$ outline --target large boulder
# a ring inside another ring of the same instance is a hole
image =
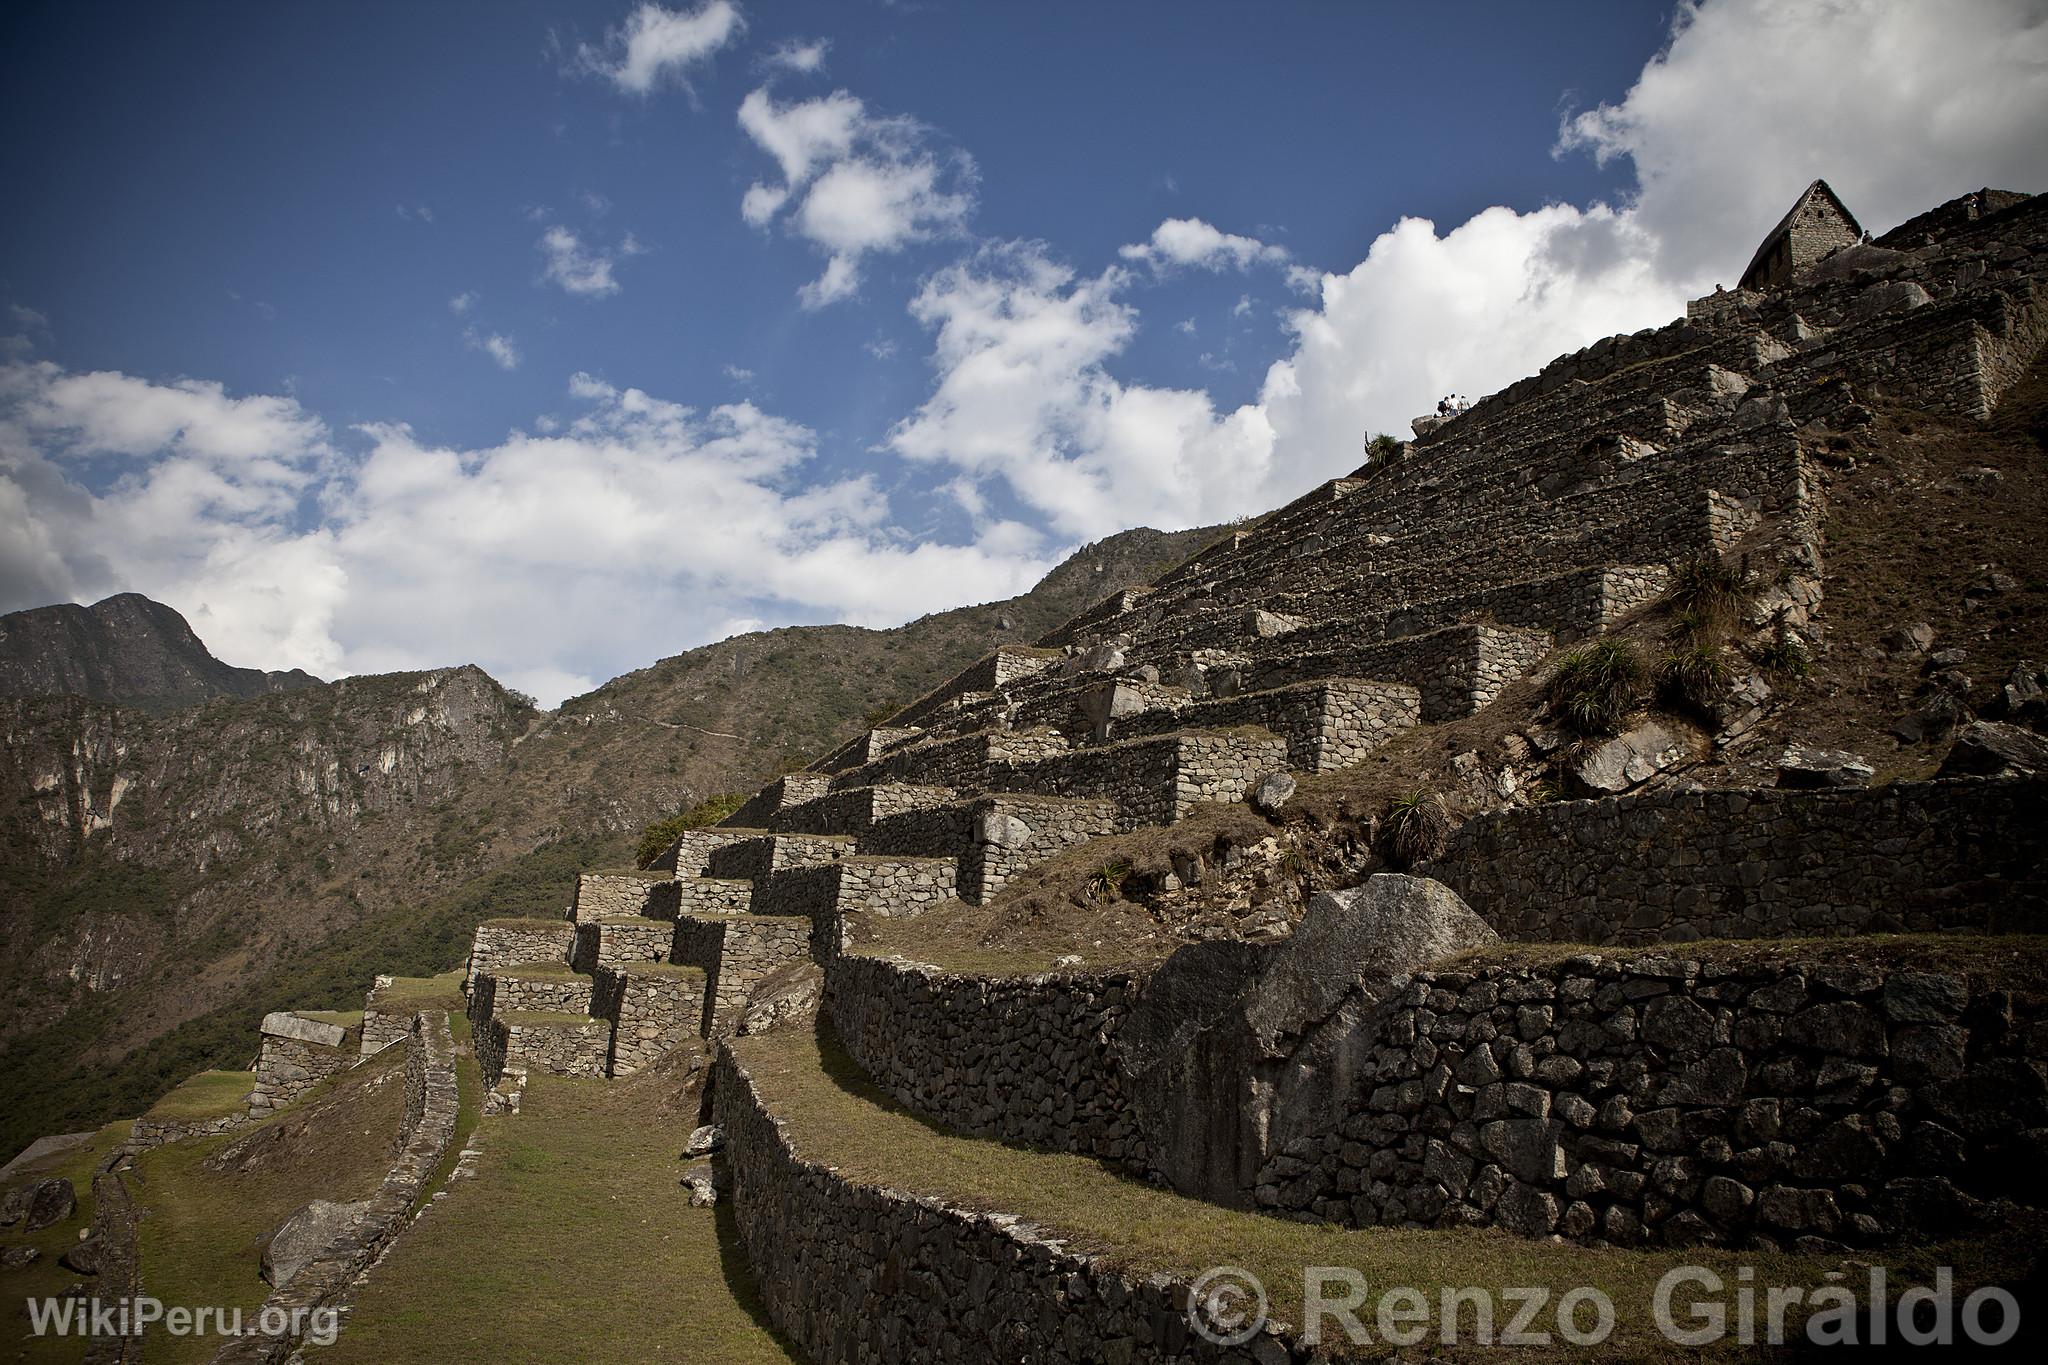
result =
[[[369,1201],[341,1202],[314,1200],[290,1215],[264,1245],[261,1256],[260,1273],[263,1280],[275,1287],[284,1287],[307,1264],[339,1237],[350,1231],[369,1206]]]
[[[28,1188],[28,1195],[24,1210],[26,1232],[35,1232],[69,1219],[75,1214],[77,1207],[75,1192],[70,1180],[53,1178],[40,1181]]]
[[[1215,1202],[1245,1206],[1260,1164],[1296,1137],[1328,1131],[1357,1082],[1390,998],[1414,971],[1447,956],[1497,940],[1493,930],[1450,889],[1426,878],[1384,873],[1357,887],[1316,896],[1290,939],[1266,949],[1227,940],[1183,947],[1154,973],[1118,1034],[1118,1058],[1141,1130],[1160,1171],[1181,1191]]]
[[[1938,773],[1941,777],[1978,776],[2048,773],[2048,738],[2015,725],[1997,722],[1973,721],[1960,728]]]
[[[1794,744],[1785,749],[1777,763],[1777,787],[1800,789],[1853,788],[1867,786],[1875,775],[1875,768],[1860,756],[1849,752]]]
[[[259,1030],[266,1035],[281,1037],[328,1047],[340,1047],[346,1038],[347,1030],[335,1024],[309,1019],[288,1011],[279,1011],[265,1015]]]
[[[1589,790],[1605,794],[1622,794],[1694,756],[1694,746],[1656,720],[1646,720],[1627,731],[1590,748],[1572,766],[1573,775]]]

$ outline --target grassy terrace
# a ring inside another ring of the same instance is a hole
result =
[[[536,931],[559,930],[570,926],[570,921],[559,917],[548,918],[536,917],[508,917],[491,919],[480,922],[485,926],[498,929],[513,930],[532,930]]]
[[[500,970],[495,975],[525,980],[546,981],[588,981],[588,975],[576,971],[564,961],[535,961],[520,964]]]
[[[728,1221],[713,1210],[692,1208],[677,1182],[679,1138],[695,1123],[695,1104],[677,1108],[658,1075],[605,1083],[536,1075],[530,1080],[520,1116],[486,1120],[474,1173],[409,1231],[364,1286],[338,1343],[316,1357],[326,1365],[501,1365],[508,1361],[620,1358],[755,1365],[794,1360],[767,1325]]]
[[[195,1074],[159,1100],[143,1117],[163,1121],[190,1121],[217,1118],[242,1110],[255,1082],[254,1072],[210,1070]]]
[[[241,1306],[247,1314],[260,1305],[270,1289],[259,1276],[262,1243],[285,1218],[312,1198],[352,1201],[372,1195],[388,1173],[404,1104],[403,1049],[395,1049],[327,1082],[263,1127],[277,1130],[276,1141],[265,1141],[258,1128],[166,1145],[141,1156],[133,1187],[143,1212],[140,1237],[142,1283],[148,1293],[171,1305]],[[144,1343],[151,1365],[208,1360],[221,1343],[216,1339],[152,1334]],[[231,1146],[245,1153],[210,1170],[208,1160]]]
[[[30,1234],[22,1223],[0,1231],[0,1247],[34,1246],[42,1254],[32,1265],[19,1269],[0,1269],[0,1349],[7,1359],[42,1365],[46,1362],[76,1362],[83,1357],[83,1343],[76,1338],[32,1337],[23,1310],[25,1300],[58,1295],[81,1277],[57,1264],[57,1257],[78,1241],[80,1233],[90,1224],[94,1203],[91,1192],[92,1172],[97,1163],[130,1137],[131,1122],[123,1120],[103,1126],[85,1145],[51,1155],[16,1170],[0,1188],[1,1192],[51,1177],[68,1179],[75,1189],[78,1207],[73,1217]]]
[[[1853,1285],[1865,1279],[1842,1258],[1687,1249],[1634,1252],[1531,1241],[1493,1230],[1345,1229],[1297,1223],[1221,1208],[1130,1179],[1093,1160],[952,1135],[923,1121],[882,1094],[825,1032],[791,1029],[736,1041],[737,1052],[802,1157],[834,1167],[849,1180],[938,1197],[965,1207],[1016,1214],[1136,1272],[1162,1271],[1191,1279],[1210,1267],[1229,1264],[1251,1271],[1268,1288],[1275,1321],[1302,1323],[1303,1271],[1308,1266],[1348,1266],[1365,1275],[1373,1299],[1396,1285],[1419,1288],[1434,1314],[1443,1286],[1491,1288],[1504,1313],[1513,1309],[1499,1291],[1514,1286],[1550,1286],[1555,1296],[1574,1286],[1597,1286],[1612,1298],[1618,1323],[1614,1335],[1600,1347],[1524,1348],[1516,1357],[1616,1360],[1746,1358],[1756,1350],[1728,1341],[1722,1354],[1674,1347],[1657,1332],[1651,1313],[1654,1287],[1665,1270],[1682,1265],[1708,1266],[1734,1286],[1737,1264],[1755,1267],[1755,1284],[1820,1286],[1827,1271],[1848,1268]],[[1986,1239],[1883,1253],[1895,1294],[1939,1265],[1954,1266],[1957,1285],[2017,1281],[2031,1262],[2042,1228],[2011,1226]],[[1465,1347],[1431,1349],[1454,1358],[1475,1357],[1469,1308],[1464,1319]],[[1688,1299],[1672,1300],[1680,1322]],[[1555,1314],[1542,1325],[1555,1333]]]
[[[424,1009],[442,1009],[460,1014],[465,1007],[462,986],[466,970],[459,968],[430,977],[397,977],[387,986],[372,992],[371,1005],[382,1013],[409,1013]]]

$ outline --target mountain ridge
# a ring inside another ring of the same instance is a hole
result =
[[[180,612],[137,592],[112,594],[88,607],[66,602],[0,615],[0,696],[74,695],[162,714],[219,697],[246,698],[319,685],[323,680],[298,669],[279,671],[231,666],[214,656]]]

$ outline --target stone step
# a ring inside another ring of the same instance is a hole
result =
[[[1334,677],[1395,678],[1408,683],[1419,691],[1419,721],[1434,724],[1472,714],[1489,704],[1501,691],[1527,674],[1551,649],[1553,642],[1549,632],[1466,624],[1395,640],[1370,639],[1354,642],[1322,633],[1304,639],[1308,647],[1286,652],[1266,651],[1252,657],[1240,673],[1247,690],[1280,689],[1296,683]]]
[[[745,913],[751,904],[754,881],[748,878],[697,877],[679,880],[676,915],[689,914]]]
[[[755,914],[806,915],[817,921],[855,911],[890,918],[912,917],[955,895],[957,868],[953,857],[852,856],[834,862],[781,874],[774,880],[771,896],[756,899]]]
[[[579,924],[638,915],[671,919],[677,907],[679,892],[674,875],[661,871],[628,870],[586,872],[579,874],[571,917]]]
[[[615,1078],[631,1075],[655,1064],[676,1048],[704,1035],[706,1029],[707,975],[700,967],[662,962],[600,967],[595,976],[593,1013],[614,1021],[607,1073]]]
[[[787,774],[768,783],[731,815],[721,822],[721,826],[737,829],[771,827],[775,812],[810,799],[824,790],[826,782],[822,775],[806,771]]]
[[[1238,802],[1263,775],[1286,768],[1287,742],[1266,729],[1247,727],[1230,730],[1190,730],[1070,751],[1040,759],[998,764],[990,770],[989,790],[1051,796],[1096,798],[1116,802],[1120,829],[1175,823],[1197,802]]]
[[[570,964],[578,971],[594,973],[599,967],[613,967],[636,963],[668,961],[676,931],[674,921],[635,916],[579,924]]]
[[[478,975],[511,965],[547,961],[567,962],[575,941],[576,927],[569,919],[501,918],[481,922],[473,932],[472,944],[466,968],[463,990],[469,991]]]
[[[708,874],[715,878],[744,878],[761,881],[781,870],[828,861],[852,851],[853,841],[846,836],[799,833],[767,833],[735,841],[712,852],[707,863]]]
[[[776,813],[775,828],[780,831],[859,836],[872,827],[875,822],[905,811],[929,808],[954,800],[957,794],[949,787],[885,783],[862,787],[851,787],[823,792],[811,800]]]
[[[769,832],[764,828],[721,826],[684,831],[650,866],[650,871],[664,872],[680,877],[702,876],[707,874],[711,857],[717,850],[750,838],[759,837]]]
[[[706,1037],[722,1037],[736,1029],[751,988],[775,969],[811,957],[811,924],[806,918],[787,916],[685,914],[678,917],[672,960],[679,965],[697,967],[705,973],[707,997],[705,1031]]]

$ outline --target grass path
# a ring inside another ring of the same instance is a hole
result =
[[[335,1346],[307,1353],[316,1365],[486,1365],[607,1359],[737,1365],[795,1360],[767,1326],[727,1216],[689,1206],[677,1157],[693,1118],[665,1107],[666,1091],[655,1075],[621,1083],[533,1076],[520,1115],[485,1119],[473,1177],[462,1181],[409,1230],[364,1286]]]

